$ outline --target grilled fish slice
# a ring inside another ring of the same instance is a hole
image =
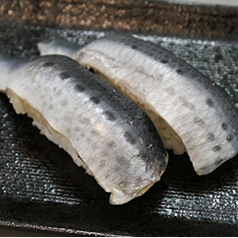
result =
[[[223,163],[237,154],[238,150],[238,121],[237,110],[234,103],[223,90],[187,63],[166,50],[150,43],[125,35],[121,35],[115,34],[96,40],[82,48],[81,50],[73,47],[69,50],[64,47],[62,41],[59,48],[64,49],[64,53],[80,62],[84,66],[92,69],[99,75],[106,79],[126,96],[134,101],[146,111],[154,123],[161,137],[166,148],[173,150],[175,154],[181,154],[186,151],[190,157],[195,170],[200,175],[204,175],[211,172]],[[42,54],[47,54],[48,49],[52,50],[58,45],[58,41],[56,40],[49,43],[39,43],[38,46]]]
[[[167,154],[153,124],[145,113],[133,102],[126,98],[105,81],[99,78],[81,66],[75,61],[65,56],[58,56],[52,55],[39,57],[31,60],[22,60],[4,56],[0,56],[0,67],[1,73],[0,90],[8,95],[17,113],[26,113],[34,119],[34,124],[52,141],[57,144],[69,153],[77,165],[85,167],[88,171],[107,192],[111,193],[110,202],[114,204],[123,204],[142,194],[159,179],[166,167],[167,161]]]

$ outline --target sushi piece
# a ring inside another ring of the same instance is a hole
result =
[[[229,159],[235,156],[238,152],[238,117],[237,109],[234,103],[223,90],[187,63],[170,52],[154,44],[126,35],[113,34],[94,41],[84,47],[80,51],[72,46],[71,51],[65,49],[62,43],[60,47],[66,52],[68,56],[74,58],[84,66],[93,69],[95,73],[106,79],[126,96],[134,101],[146,111],[154,123],[159,133],[166,148],[173,150],[175,154],[181,154],[187,152],[197,174],[202,175],[208,174]],[[39,43],[38,46],[42,54],[47,54],[48,49],[52,50],[58,43],[57,39],[49,43]]]
[[[161,175],[165,169],[168,161],[167,153],[151,121],[144,111],[133,102],[125,97],[108,83],[93,74],[81,66],[75,61],[65,56],[58,56],[54,55],[38,57],[30,60],[16,59],[12,57],[0,55],[0,62],[1,77],[0,84],[0,90],[7,94],[17,113],[27,114],[34,119],[34,123],[48,139],[57,144],[70,154],[77,165],[82,166],[93,176],[106,192],[111,193],[110,202],[114,204],[123,204],[144,193],[156,182],[160,180]]]

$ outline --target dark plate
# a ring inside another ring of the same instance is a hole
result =
[[[16,115],[6,96],[0,93],[0,225],[4,227],[50,231],[57,235],[89,235],[172,236],[238,236],[238,157],[233,158],[209,175],[201,177],[196,175],[187,156],[175,156],[171,153],[168,168],[161,180],[144,195],[123,206],[113,206],[108,203],[109,194],[105,193],[92,177],[88,176],[83,169],[76,166],[68,155],[41,135],[37,129],[31,125],[32,121],[27,116]],[[238,41],[238,9],[218,6],[199,6],[161,2],[97,0],[90,1],[42,1],[6,1],[0,2],[0,50],[12,54],[26,57],[38,54],[36,43],[51,36],[58,36],[82,44],[86,43],[111,31],[124,31],[132,33],[161,45],[184,59],[217,83],[227,91],[231,97],[238,101]]]

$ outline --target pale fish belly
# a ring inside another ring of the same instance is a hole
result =
[[[126,98],[109,84],[82,67],[79,63],[65,56],[52,56],[43,56],[29,60],[22,60],[4,56],[0,56],[0,67],[1,71],[0,90],[8,95],[17,113],[26,113],[34,119],[34,124],[52,141],[57,144],[69,153],[76,164],[85,168],[107,192],[111,193],[110,200],[111,204],[123,204],[142,194],[158,181],[166,167],[168,159],[167,153],[149,117],[133,102]]]
[[[175,154],[181,154],[186,151],[188,154],[196,172],[200,175],[208,174],[229,159],[233,158],[238,152],[238,121],[237,110],[234,103],[222,89],[208,79],[194,68],[170,52],[153,44],[124,35],[116,35],[118,34],[105,37],[92,42],[80,50],[73,47],[68,51],[68,56],[72,57],[86,67],[91,68],[99,75],[106,79],[126,96],[134,101],[146,111],[154,123],[159,133],[166,148],[173,150]],[[51,45],[42,43],[37,44],[43,54],[47,54],[48,49],[52,50],[58,44],[55,40]],[[62,49],[68,48],[61,44]]]

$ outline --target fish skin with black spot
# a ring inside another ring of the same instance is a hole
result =
[[[1,55],[0,60],[1,79],[0,84],[0,90],[8,95],[17,113],[26,113],[34,119],[34,123],[47,138],[57,144],[69,153],[76,164],[85,168],[107,192],[111,193],[110,200],[111,204],[123,204],[136,197],[141,195],[159,180],[167,165],[168,156],[152,122],[143,110],[116,90],[107,82],[88,71],[77,62],[65,56],[58,56],[54,55],[37,57],[31,60],[15,58]]]
[[[233,158],[238,152],[238,113],[235,104],[226,92],[194,68],[181,59],[177,57],[172,53],[154,44],[137,39],[128,35],[118,34],[111,34],[111,35],[95,40],[79,50],[72,47],[68,50],[61,43],[62,52],[75,59],[88,68],[92,68],[94,72],[107,80],[129,98],[133,100],[145,110],[151,118],[157,129],[166,148],[173,150],[175,154],[181,154],[187,152],[197,174],[202,175],[208,174],[229,159]],[[58,45],[56,40],[49,45],[40,43],[37,45],[42,54],[46,54],[49,50],[53,51],[54,47]]]

